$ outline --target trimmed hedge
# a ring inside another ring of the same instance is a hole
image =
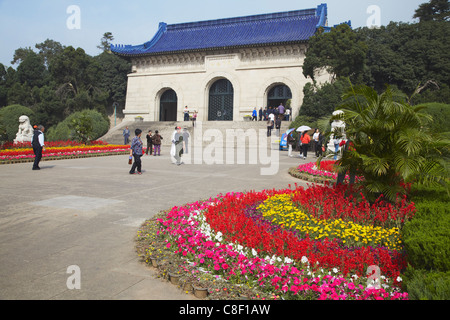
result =
[[[427,201],[416,204],[417,214],[415,218],[405,224],[403,231],[404,244],[409,263],[415,268],[429,270],[446,271],[450,270],[450,207],[448,202]]]
[[[402,235],[409,266],[403,275],[405,288],[412,300],[450,300],[450,200],[447,191],[443,188],[433,188],[417,187],[413,189],[412,199],[415,203],[417,211],[416,216],[410,221],[406,223],[402,230]]]
[[[410,300],[450,300],[450,271],[444,272],[432,272],[425,270],[416,270],[413,268],[409,267],[404,275],[405,279],[406,287]]]

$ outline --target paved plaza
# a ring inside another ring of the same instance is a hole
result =
[[[278,173],[274,175],[261,175],[261,165],[245,165],[231,164],[217,165],[197,164],[173,165],[166,147],[160,157],[143,156],[143,175],[129,175],[128,156],[117,156],[41,162],[41,171],[31,171],[32,163],[0,165],[0,299],[7,300],[25,299],[44,300],[195,300],[195,296],[184,293],[174,285],[157,278],[155,272],[140,261],[134,249],[134,239],[141,224],[162,210],[233,191],[262,190],[268,188],[285,188],[296,183],[306,185],[288,174],[288,169],[306,161],[296,158],[289,158],[284,150],[280,152]],[[67,281],[72,274],[67,272],[70,266],[79,266],[81,288],[69,289]]]

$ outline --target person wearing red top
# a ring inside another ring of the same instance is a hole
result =
[[[311,139],[307,132],[309,131],[304,131],[302,135],[301,134],[302,151],[302,155],[303,159],[306,159],[308,150],[309,144],[311,140]]]

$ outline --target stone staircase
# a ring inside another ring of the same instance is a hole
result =
[[[235,147],[238,142],[238,136],[242,137],[246,137],[245,142],[249,147],[257,139],[261,136],[266,136],[267,128],[265,121],[251,122],[253,121],[241,121],[237,122],[229,121],[221,121],[197,122],[196,127],[192,127],[192,122],[124,122],[113,128],[104,136],[98,139],[113,144],[118,144],[122,145],[124,141],[122,133],[127,125],[131,133],[130,140],[134,137],[134,131],[138,128],[142,130],[142,140],[146,146],[146,141],[145,137],[150,129],[154,133],[157,129],[163,138],[161,146],[170,146],[172,134],[177,126],[181,127],[182,129],[186,128],[190,135],[191,142],[202,142],[205,146],[210,142],[215,142],[222,143],[227,147],[232,147],[231,142]],[[279,143],[280,137],[278,137],[275,128],[272,132],[272,136],[268,143],[274,144]],[[292,122],[283,121],[280,130],[281,134],[286,132]]]

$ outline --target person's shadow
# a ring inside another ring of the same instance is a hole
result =
[[[51,165],[49,166],[40,166],[41,171],[42,170],[51,169],[55,167],[55,165]]]

